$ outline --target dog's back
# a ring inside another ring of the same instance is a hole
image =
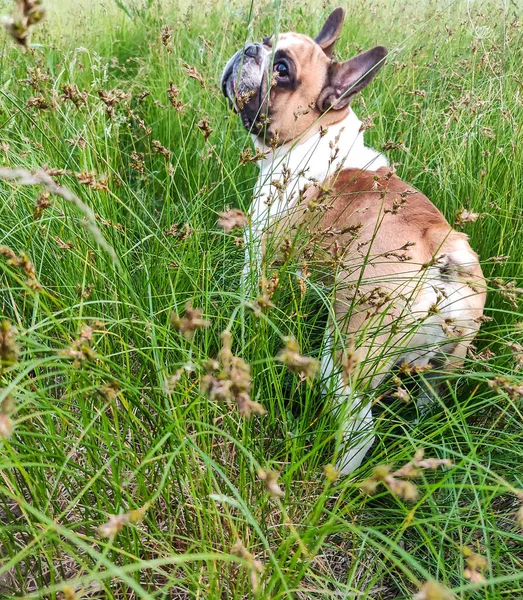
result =
[[[400,179],[387,168],[381,168],[376,171],[345,169],[326,182],[322,192],[316,188],[307,194],[305,200],[309,207],[314,198],[322,198],[323,207],[316,217],[308,210],[301,213],[302,224],[295,223],[300,229],[305,225],[314,244],[313,252],[307,249],[316,262],[331,264],[325,271],[336,275],[336,315],[345,333],[359,337],[359,355],[366,374],[373,373],[372,381],[375,385],[394,363],[405,362],[422,366],[444,356],[447,363],[456,365],[465,355],[467,348],[479,327],[485,301],[485,283],[477,255],[471,248],[464,233],[454,231],[438,209],[420,192]]]

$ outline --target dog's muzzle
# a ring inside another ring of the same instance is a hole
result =
[[[231,105],[240,116],[246,129],[258,135],[263,127],[260,124],[260,116],[265,113],[267,90],[268,70],[271,53],[259,43],[247,43],[245,48],[236,52],[226,65],[221,78],[221,85],[223,93],[229,100]]]

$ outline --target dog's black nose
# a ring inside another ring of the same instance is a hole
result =
[[[252,58],[256,58],[259,56],[261,49],[261,45],[257,43],[251,43],[253,44],[249,44],[245,47],[244,54],[247,56]]]

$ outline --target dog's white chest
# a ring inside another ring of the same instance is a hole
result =
[[[281,215],[294,205],[303,191],[311,184],[321,184],[331,175],[341,168],[359,168],[367,170],[375,170],[388,164],[385,156],[364,145],[363,133],[361,129],[361,122],[351,110],[348,115],[339,123],[328,128],[326,132],[317,133],[302,143],[290,143],[273,150],[263,145],[255,138],[254,143],[260,151],[266,153],[266,157],[260,161],[260,173],[254,191],[254,198],[251,207],[251,228],[246,231],[245,240],[247,248],[247,258],[255,259],[261,250],[258,242],[263,232],[273,220]]]

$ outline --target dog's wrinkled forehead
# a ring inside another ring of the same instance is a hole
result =
[[[326,63],[328,62],[328,58],[319,45],[311,38],[303,34],[295,32],[286,32],[279,35],[277,39],[273,36],[263,39],[263,45],[269,49],[275,54],[278,52],[287,52],[296,60],[298,64],[305,66],[309,64],[315,59],[319,59]]]
[[[312,48],[319,48],[319,46],[315,43],[313,39],[303,34],[295,32],[287,32],[283,33],[280,33],[277,39],[273,36],[268,37],[263,40],[263,44],[271,48],[273,48],[275,40],[277,43],[275,48],[279,49],[289,48],[293,47],[297,49],[301,46]]]

